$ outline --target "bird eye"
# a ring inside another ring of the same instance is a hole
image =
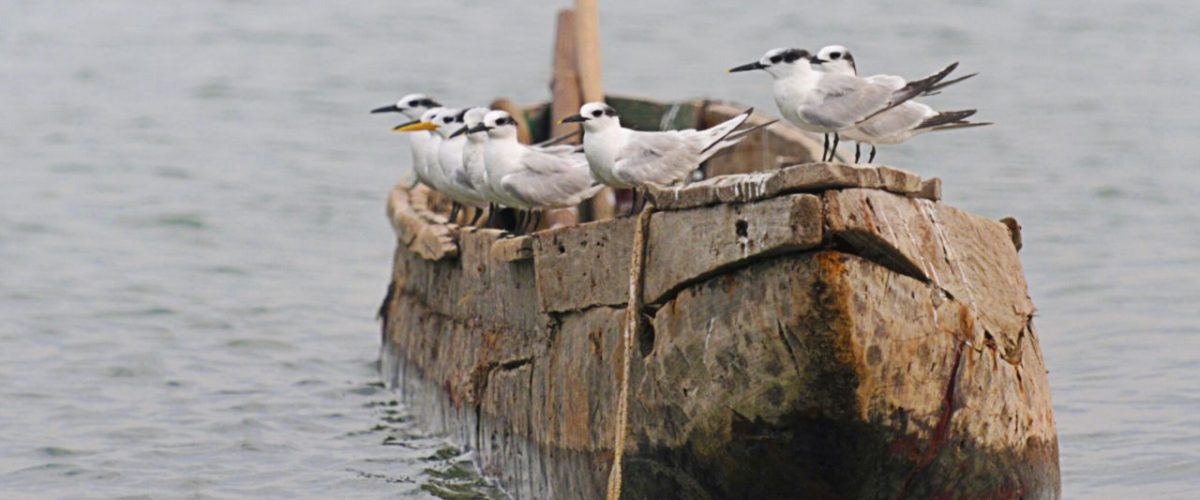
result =
[[[591,113],[593,117],[599,117],[604,113],[600,110],[596,110]]]
[[[417,107],[420,105],[420,101],[418,100],[412,100],[414,101],[410,101],[408,104],[409,107]]]
[[[842,55],[840,52],[834,52],[830,54],[830,59],[835,60],[840,59]]]
[[[782,56],[778,55],[777,55],[770,58],[770,62],[773,64],[776,64],[782,61]]]

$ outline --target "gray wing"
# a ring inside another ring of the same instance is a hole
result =
[[[907,132],[917,127],[929,116],[937,113],[926,105],[913,101],[908,101],[901,105],[887,111],[858,125],[857,129],[862,133],[873,138],[884,138],[899,133]]]
[[[583,155],[557,156],[530,150],[522,158],[523,169],[505,176],[501,180],[502,186],[511,196],[530,205],[541,207],[558,207],[571,206],[579,203],[587,193],[595,194],[597,185]]]
[[[705,146],[702,134],[692,130],[686,131],[652,132],[633,132],[623,149],[618,152],[614,166],[614,172],[617,177],[628,183],[640,185],[650,182],[663,185],[669,185],[685,178],[688,173],[698,168],[700,161],[700,151]]]
[[[580,153],[563,152],[549,153],[536,149],[528,148],[522,156],[521,164],[539,175],[559,175],[577,169],[577,165],[582,162],[586,171],[586,157]]]
[[[460,188],[471,191],[475,189],[472,181],[466,169],[465,168],[455,169],[455,182]]]
[[[849,75],[825,74],[818,83],[817,92],[823,99],[801,107],[800,114],[804,120],[815,125],[836,130],[847,128],[889,105],[893,91],[884,85],[869,82]]]
[[[872,83],[883,85],[893,90],[898,90],[904,87],[908,82],[901,76],[880,74],[866,77],[864,79]]]
[[[572,153],[578,152],[582,150],[582,145],[552,145],[550,146],[531,146],[531,149],[541,152],[554,155],[569,155]]]

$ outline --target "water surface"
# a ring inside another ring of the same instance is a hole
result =
[[[390,497],[466,491],[495,496],[445,438],[423,433],[378,381],[375,365],[379,335],[372,316],[387,282],[393,239],[382,215],[384,198],[408,160],[407,144],[386,130],[398,122],[365,113],[406,93],[424,90],[454,104],[484,103],[498,95],[529,103],[547,98],[554,11],[562,2],[381,1],[41,2],[13,0],[0,5],[0,322],[0,486],[5,496]],[[603,3],[604,74],[608,91],[668,100],[715,95],[773,111],[765,75],[726,75],[723,69],[755,59],[769,47],[850,44],[863,71],[922,75],[954,59],[983,75],[928,102],[946,109],[974,107],[996,127],[921,139],[881,151],[879,160],[944,179],[947,202],[990,217],[1016,216],[1025,227],[1025,264],[1055,402],[1066,498],[1187,497],[1200,483],[1200,307],[1200,165],[1190,147],[1200,132],[1193,82],[1200,78],[1200,7],[1183,2],[967,2],[804,4],[789,1],[704,3],[675,1]]]

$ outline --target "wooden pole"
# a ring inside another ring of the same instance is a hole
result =
[[[582,102],[604,101],[604,92],[602,83],[601,62],[598,27],[598,12],[596,0],[575,0],[575,20],[577,63]],[[595,221],[614,217],[613,194],[611,188],[605,188],[583,207]]]
[[[604,97],[601,72],[601,59],[598,28],[598,13],[596,0],[576,0],[576,6],[575,10],[578,58],[578,63],[583,102],[603,101]]]
[[[551,130],[550,137],[557,137],[573,131],[578,128],[577,124],[559,123],[559,120],[576,113],[581,105],[581,92],[577,69],[576,30],[575,13],[569,9],[559,10],[557,21],[557,32],[553,57],[552,78],[550,84],[552,93],[551,114]],[[548,211],[543,225],[550,227],[573,225],[580,219],[575,208]],[[564,142],[566,144],[578,144],[580,139],[576,137]]]
[[[574,12],[568,9],[559,11],[552,73],[551,88],[553,97],[552,106],[552,127],[550,137],[557,137],[575,130],[579,125],[568,123],[559,123],[559,120],[578,112],[582,99],[579,76],[577,70],[576,25]],[[579,138],[573,138],[565,143],[578,144]]]

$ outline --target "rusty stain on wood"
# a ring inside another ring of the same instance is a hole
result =
[[[816,498],[1058,496],[1057,442],[1045,368],[1032,321],[1033,309],[1009,226],[916,196],[910,175],[898,171],[837,174],[834,179],[859,179],[867,188],[823,181],[790,193],[797,183],[770,196],[744,195],[737,203],[701,202],[651,216],[645,268],[646,330],[632,356],[619,355],[635,219],[594,222],[507,240],[495,230],[459,232],[457,258],[432,258],[401,235],[431,233],[417,203],[423,196],[400,187],[388,201],[399,240],[387,317],[386,365],[396,367],[399,387],[425,415],[478,451],[478,462],[518,498],[593,498],[602,496],[613,451],[614,407],[622,361],[630,360],[628,444],[622,482],[627,496],[661,496],[789,498],[801,490]],[[813,179],[809,174],[791,173],[785,179]]]

